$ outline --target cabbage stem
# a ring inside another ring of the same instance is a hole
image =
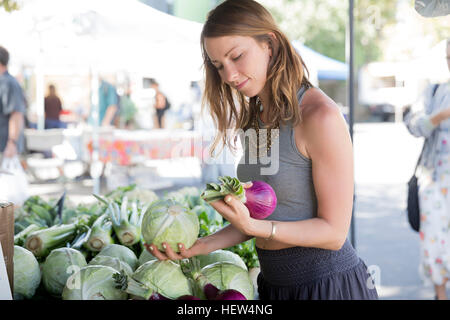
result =
[[[90,250],[96,252],[100,251],[107,245],[114,243],[112,236],[111,237],[112,231],[112,224],[107,214],[103,214],[97,219],[92,226],[92,230],[89,238],[85,246]]]
[[[27,237],[33,232],[43,228],[35,224],[30,224],[30,225],[20,232],[15,235],[14,238],[14,244],[16,245],[23,246]]]
[[[131,295],[137,296],[143,298],[147,300],[150,298],[154,291],[143,284],[135,280],[129,276],[122,270],[120,273],[116,273],[113,277],[116,284],[116,288],[126,292]]]
[[[64,246],[67,242],[72,240],[74,238],[77,228],[77,224],[68,224],[66,225],[58,225],[45,229],[32,232],[27,238],[25,243],[25,247],[32,252],[35,256],[39,257],[46,256],[53,249],[60,246]]]
[[[133,207],[130,217],[128,214],[128,201],[126,195],[122,201],[120,209],[117,203],[110,201],[108,205],[108,210],[109,216],[112,222],[113,228],[121,244],[128,246],[131,246],[135,244],[140,241],[141,235],[141,229],[139,225],[138,225],[140,213],[137,209],[137,207]]]

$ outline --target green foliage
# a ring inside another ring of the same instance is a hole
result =
[[[246,264],[247,268],[250,269],[255,267],[259,267],[259,262],[255,247],[255,238],[253,238],[249,240],[227,249],[228,250],[237,254],[243,259]]]
[[[19,10],[19,7],[16,1],[14,0],[0,0],[0,7],[3,7],[7,12],[11,12],[15,10]]]
[[[336,60],[345,62],[345,50],[346,30],[349,22],[348,7],[349,1],[337,1],[323,0],[309,1],[279,0],[275,1],[267,0],[258,1],[269,10],[282,30],[292,40],[299,40],[309,47]],[[382,0],[362,0],[354,2],[354,39],[355,67],[360,66],[365,63],[381,58],[381,45],[383,38],[383,28],[395,22],[396,1]]]

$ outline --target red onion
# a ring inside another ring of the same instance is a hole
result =
[[[189,295],[184,295],[179,297],[178,296],[177,300],[201,300],[201,299],[195,296]]]
[[[277,198],[275,193],[273,189],[270,185],[263,181],[252,181],[252,187],[245,189],[245,196],[246,200],[245,204],[249,211],[252,218],[257,219],[263,219],[271,215],[275,209],[277,204]]]
[[[156,293],[152,293],[152,294],[149,298],[148,300],[172,300],[160,294],[155,292]]]
[[[213,285],[209,283],[203,287],[203,291],[205,295],[208,300],[214,300],[217,296],[219,293],[219,289]]]
[[[263,219],[272,214],[275,209],[277,202],[276,194],[270,185],[263,181],[253,181],[251,188],[245,189],[239,179],[228,176],[218,177],[220,184],[214,183],[208,183],[205,190],[201,194],[202,199],[209,203],[219,200],[223,200],[226,195],[232,194],[245,204],[249,210],[251,217],[257,219]]]
[[[219,295],[216,296],[215,300],[247,300],[243,294],[236,290],[232,289],[222,291]]]

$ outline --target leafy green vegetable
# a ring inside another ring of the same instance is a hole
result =
[[[228,250],[217,250],[212,252],[207,255],[202,255],[196,256],[200,263],[200,267],[202,268],[208,265],[218,262],[229,262],[234,264],[244,269],[245,270],[247,270],[247,267],[245,263],[241,257],[237,254]]]
[[[95,252],[99,252],[106,246],[114,243],[112,236],[112,223],[110,218],[108,214],[104,214],[98,217],[92,226],[90,235],[87,241],[85,246],[90,250]]]
[[[70,275],[87,265],[85,258],[79,251],[71,248],[57,248],[59,249],[52,250],[46,259],[42,266],[42,279],[44,286],[49,293],[54,296],[60,297],[67,280]]]
[[[137,268],[138,264],[138,260],[134,252],[129,248],[125,246],[116,244],[110,244],[104,248],[99,252],[97,256],[109,256],[117,258],[122,261],[126,263],[134,270]]]
[[[237,254],[238,255],[243,259],[248,269],[254,268],[255,267],[259,267],[259,262],[255,247],[255,238],[252,238],[252,239],[234,246],[226,249]]]
[[[123,273],[114,277],[118,287],[132,295],[147,299],[154,293],[158,293],[170,299],[175,299],[184,295],[192,295],[192,290],[188,279],[183,273],[179,264],[169,260],[163,261],[157,260],[153,260],[145,263],[138,268],[131,277],[128,276]]]
[[[14,254],[13,258],[14,268],[14,299],[29,299],[34,296],[35,292],[39,285],[41,280],[41,274],[38,261],[37,260],[33,253],[22,247],[14,245]]]
[[[93,265],[89,265],[80,269],[80,270],[69,277],[63,290],[62,295],[63,300],[127,300],[127,293],[115,287],[115,283],[112,275],[119,273],[114,268],[107,266]]]
[[[183,243],[186,248],[190,248],[198,238],[199,230],[199,223],[197,215],[189,210],[186,206],[169,198],[168,200],[159,200],[153,203],[148,209],[143,217],[142,226],[142,234],[144,239],[147,244],[155,244],[159,250],[165,251],[161,244],[164,242],[168,243],[174,251],[179,252],[178,243]]]
[[[120,272],[123,270],[127,275],[131,275],[133,272],[132,268],[129,265],[118,258],[109,256],[98,255],[92,259],[89,263],[88,265],[98,265],[109,266]]]
[[[218,178],[221,183],[219,184],[213,183],[209,183],[206,185],[206,189],[202,192],[201,197],[208,203],[223,199],[227,194],[232,194],[245,203],[246,199],[245,198],[245,191],[243,186],[239,180],[235,178],[228,176],[224,176]]]
[[[14,238],[14,244],[16,245],[23,246],[25,243],[26,239],[28,236],[30,234],[35,231],[40,230],[42,227],[39,226],[34,224],[30,224],[30,225],[20,232],[15,235]]]

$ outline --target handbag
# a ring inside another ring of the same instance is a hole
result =
[[[407,208],[408,221],[411,227],[414,231],[419,232],[420,226],[420,216],[419,201],[418,190],[419,192],[418,180],[416,174],[418,165],[421,159],[424,152],[426,141],[425,141],[420,155],[415,168],[414,173],[408,182]]]
[[[420,219],[419,198],[418,193],[419,189],[417,175],[416,177],[417,168],[420,162],[424,152],[425,146],[427,142],[427,138],[423,145],[421,153],[418,160],[415,168],[414,173],[408,182],[407,208],[408,220],[411,227],[414,231],[419,232],[420,226]],[[434,98],[436,92],[440,84],[435,84],[432,89],[432,98]]]

